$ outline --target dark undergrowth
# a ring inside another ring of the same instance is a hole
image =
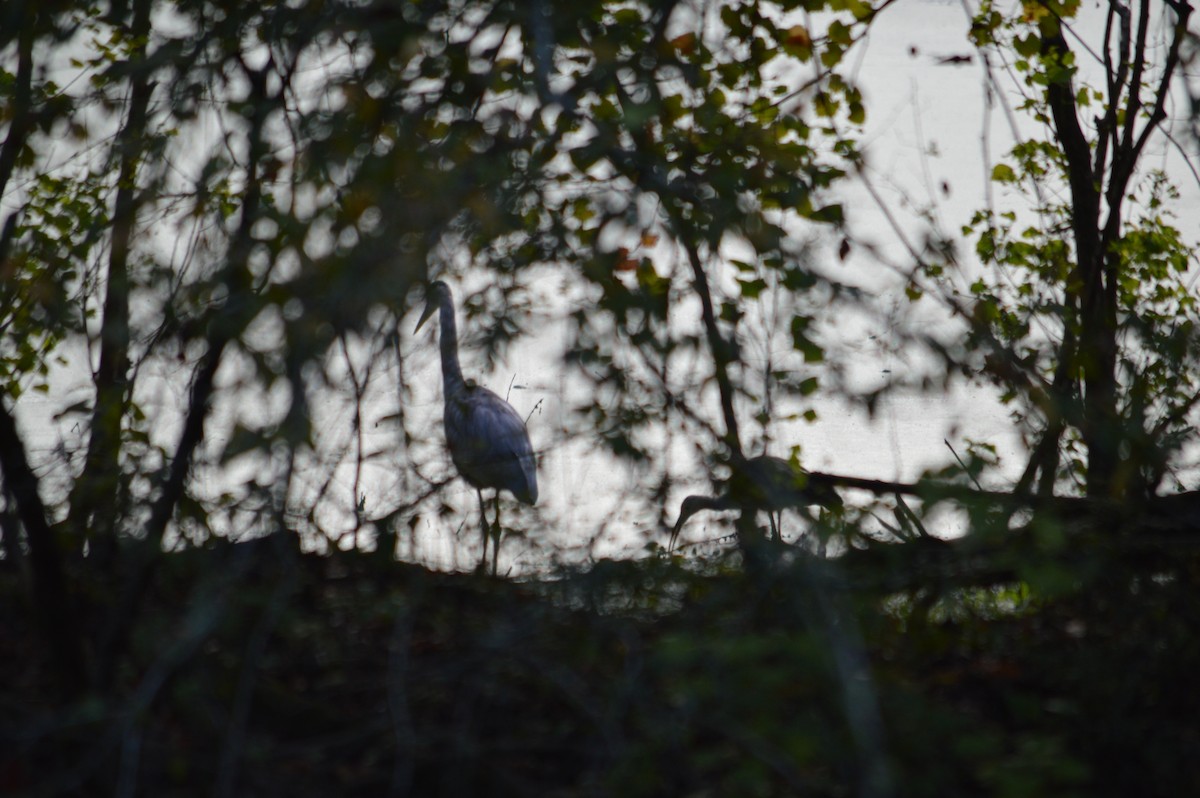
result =
[[[748,573],[732,559],[699,567],[678,561],[607,562],[551,580],[523,582],[438,573],[364,554],[306,555],[280,536],[248,544],[222,544],[166,557],[136,624],[131,651],[106,696],[58,699],[18,573],[3,573],[0,793],[38,795],[380,796],[384,795],[623,796],[882,796],[1187,795],[1200,790],[1200,591],[1200,558],[1189,551],[1131,563],[1114,554],[1083,559],[1058,548],[1050,555],[1017,561],[1020,580],[983,579],[978,572],[979,552],[963,544],[878,544],[829,562],[790,554]]]

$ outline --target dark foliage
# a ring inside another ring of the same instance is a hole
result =
[[[1200,788],[1199,698],[1191,683],[1200,660],[1200,609],[1195,602],[1200,556],[1182,549],[1146,571],[1124,567],[1119,557],[1090,563],[1091,579],[1065,586],[1057,598],[1013,608],[1000,590],[888,591],[895,568],[933,562],[947,573],[978,555],[963,545],[937,544],[937,557],[917,556],[922,542],[869,546],[835,562],[788,556],[754,577],[716,563],[707,575],[682,569],[678,562],[602,563],[589,572],[526,584],[431,572],[360,554],[304,556],[279,536],[248,544],[222,544],[169,557],[135,642],[136,653],[107,701],[59,702],[43,658],[5,657],[2,787],[7,793],[286,796],[393,795],[1183,795]],[[7,651],[37,652],[19,584],[6,573],[3,634]],[[1063,549],[1041,552],[1046,570],[1077,564],[1078,554]],[[882,718],[878,740],[865,739],[860,726],[864,711]]]

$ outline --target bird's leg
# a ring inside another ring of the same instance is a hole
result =
[[[489,534],[489,527],[486,515],[484,503],[481,490],[477,488],[477,493],[480,509],[480,521],[482,529],[482,554],[481,561],[477,569],[479,573],[486,573],[486,559]]]
[[[494,578],[497,574],[498,562],[498,551],[502,534],[502,529],[500,525],[500,502],[499,497],[501,491],[497,490],[494,498],[495,506],[495,521],[493,529],[493,557],[492,574]]]
[[[807,527],[803,534],[805,538],[813,541],[813,552],[816,557],[820,559],[826,559],[827,540],[826,535],[822,533],[822,528],[818,521],[822,518],[826,518],[824,510],[819,517],[812,516],[807,509],[801,508],[801,515],[807,520]]]

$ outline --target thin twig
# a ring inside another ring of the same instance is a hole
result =
[[[978,490],[983,491],[983,488],[976,478],[970,471],[968,467],[948,440],[944,438],[944,444],[948,447],[959,464],[967,474]]]

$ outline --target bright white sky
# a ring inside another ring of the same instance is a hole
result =
[[[970,23],[962,4],[948,0],[904,0],[876,20],[871,37],[847,59],[865,94],[868,118],[865,140],[871,186],[908,233],[920,229],[915,211],[931,205],[942,230],[954,232],[986,203],[985,186],[992,164],[1011,146],[1012,132],[1001,108],[985,109],[982,64],[944,65],[938,59],[973,52],[965,37]],[[579,427],[569,414],[579,387],[564,377],[557,358],[565,335],[550,324],[509,352],[508,361],[487,375],[468,349],[461,353],[465,372],[509,400],[528,421],[535,448],[542,452],[539,470],[540,501],[536,508],[519,508],[509,499],[505,504],[505,527],[537,530],[551,539],[534,541],[541,555],[513,540],[502,549],[502,569],[520,573],[551,551],[590,540],[592,556],[630,556],[651,539],[665,544],[665,533],[638,488],[643,475],[629,473],[583,440],[565,439],[565,431]],[[771,453],[786,455],[789,445],[800,444],[809,469],[886,479],[910,480],[951,460],[944,439],[963,452],[967,437],[997,446],[1006,478],[1012,478],[1023,466],[1020,439],[990,390],[960,386],[949,395],[895,395],[881,403],[873,419],[835,399],[817,399],[818,421],[776,425]],[[908,302],[897,280],[874,256],[857,247],[843,264],[827,250],[830,276],[869,289],[879,297],[877,318],[848,319],[834,331],[829,353],[849,364],[865,386],[922,364],[901,361],[888,351],[889,313],[908,314]],[[410,483],[411,465],[395,453],[399,430],[384,417],[394,412],[394,388],[385,375],[374,404],[369,403],[363,442],[375,454],[356,482],[352,467],[340,468],[332,487],[342,508],[357,489],[368,518],[387,512]],[[426,476],[448,475],[450,466],[441,449],[441,380],[432,324],[401,342],[410,378],[420,389],[407,411],[410,430],[432,432],[432,443],[409,452]],[[474,491],[455,479],[441,497],[459,512],[440,520],[427,511],[415,526],[415,543],[401,554],[439,567],[472,567],[478,556],[478,517]],[[885,258],[902,264],[906,258],[887,217],[863,185],[847,185],[841,191],[855,239],[872,241]],[[1187,238],[1200,240],[1200,192],[1179,153],[1164,143],[1146,161],[1173,176],[1183,196],[1175,212]],[[69,390],[47,398],[28,394],[17,409],[36,451],[51,452],[65,431],[49,420],[58,410],[81,397]],[[670,472],[681,480],[665,516],[672,521],[683,493],[706,491],[707,473],[693,446],[675,439],[665,450]],[[329,449],[352,447],[349,405],[333,398],[312,410]],[[683,539],[696,542],[728,533],[727,519],[701,515],[688,525]],[[933,303],[924,302],[916,314],[932,327],[947,321]],[[559,285],[540,285],[548,307],[563,300]],[[1096,30],[1098,13],[1086,9],[1082,31]],[[57,385],[79,385],[78,372],[63,374]],[[460,334],[468,345],[472,335],[459,314]],[[417,314],[404,320],[402,332],[411,333]],[[183,402],[185,387],[164,385]],[[711,417],[720,417],[713,397]]]

